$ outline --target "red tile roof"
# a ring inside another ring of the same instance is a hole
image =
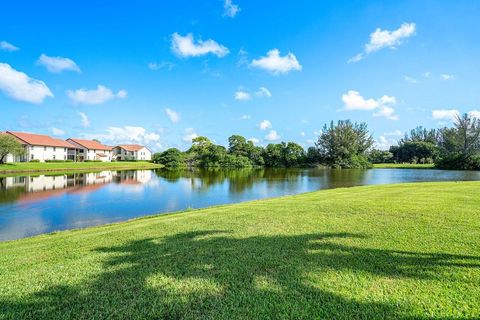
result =
[[[8,131],[5,133],[12,135],[18,139],[22,142],[30,145],[41,146],[48,146],[59,147],[74,148],[73,145],[64,140],[53,138],[49,136],[45,135],[36,134],[21,132],[16,132]]]
[[[133,152],[141,150],[141,149],[145,147],[140,145],[134,144],[130,144],[126,145],[120,145],[116,146],[119,147],[127,151]]]
[[[112,147],[104,145],[96,141],[90,140],[86,140],[74,138],[70,138],[66,140],[69,141],[71,141],[76,143],[82,146],[87,149],[92,150],[108,150],[108,151],[112,150]]]

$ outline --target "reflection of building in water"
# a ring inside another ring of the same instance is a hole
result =
[[[119,183],[126,184],[145,184],[149,182],[152,178],[152,171],[150,170],[138,170],[136,171],[118,171],[116,176],[114,180]]]
[[[2,188],[6,189],[17,188],[24,188],[25,192],[29,193],[53,190],[62,190],[76,192],[86,191],[86,192],[95,190],[99,187],[112,182],[124,184],[134,184],[136,185],[148,183],[152,178],[152,171],[148,170],[140,170],[138,171],[104,171],[92,173],[81,173],[58,175],[19,176],[9,177],[3,178]],[[92,189],[91,186],[98,186]]]

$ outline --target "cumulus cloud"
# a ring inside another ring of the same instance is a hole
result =
[[[398,118],[393,107],[397,104],[396,98],[392,96],[385,95],[378,99],[367,99],[360,95],[360,93],[354,90],[349,90],[347,93],[342,95],[342,100],[344,104],[344,110],[353,111],[353,110],[374,111],[373,115],[377,117],[384,117],[391,120],[397,120]]]
[[[266,135],[265,136],[265,140],[270,141],[275,141],[280,139],[281,138],[275,130],[270,130],[268,134]]]
[[[71,59],[57,56],[58,57],[50,57],[42,53],[37,62],[37,64],[41,65],[47,68],[48,71],[52,73],[60,73],[64,71],[70,71],[81,72],[77,64]]]
[[[105,133],[99,134],[88,134],[83,136],[84,138],[91,139],[98,139],[103,143],[111,145],[128,143],[152,146],[156,145],[160,139],[160,135],[154,132],[148,132],[145,128],[137,126],[132,126],[116,127],[112,127],[114,126],[106,128]]]
[[[199,40],[195,41],[193,36],[194,35],[190,33],[185,36],[182,36],[176,32],[172,36],[171,48],[173,52],[182,57],[197,57],[212,53],[218,57],[222,57],[226,56],[229,52],[228,48],[222,45],[211,39],[205,41]]]
[[[243,101],[250,100],[251,98],[250,92],[249,94],[248,92],[241,90],[239,90],[235,92],[234,96],[235,100]]]
[[[251,66],[263,69],[268,71],[275,75],[282,74],[286,74],[292,71],[301,71],[302,67],[293,53],[289,52],[287,55],[283,56],[280,55],[280,51],[277,49],[273,49],[268,51],[267,55],[258,59],[254,59],[251,63]]]
[[[68,90],[67,94],[72,101],[76,104],[83,104],[96,105],[104,103],[108,101],[116,98],[123,99],[127,97],[127,90],[120,90],[116,93],[112,92],[112,90],[102,85],[98,85],[96,89],[89,90],[85,89],[72,90]]]
[[[224,11],[223,15],[229,17],[234,18],[238,12],[242,11],[241,10],[238,5],[234,4],[232,0],[225,0],[224,3]]]
[[[251,119],[251,116],[249,115],[243,115],[238,119],[243,120],[247,120]]]
[[[65,134],[65,131],[61,129],[54,127],[53,126],[50,130],[53,135],[56,136],[61,136]]]
[[[480,110],[473,110],[468,113],[470,117],[472,117],[480,120]]]
[[[6,41],[0,41],[0,50],[7,51],[11,52],[19,50],[20,49],[16,46]]]
[[[404,23],[397,29],[392,31],[388,30],[383,30],[378,28],[370,34],[370,38],[368,43],[364,47],[364,52],[356,55],[348,60],[349,63],[354,63],[359,61],[363,59],[366,55],[371,53],[385,48],[389,48],[393,49],[402,44],[403,40],[412,36],[415,35],[416,26],[415,23]]]
[[[260,140],[256,138],[251,138],[247,139],[247,141],[251,141],[252,143],[256,145],[256,144],[260,143]]]
[[[6,63],[0,63],[0,91],[4,92],[8,96],[14,99],[37,104],[42,103],[46,97],[53,97],[52,93],[45,83],[45,82],[31,78],[26,74],[16,70]]]
[[[271,97],[272,95],[268,88],[264,87],[261,87],[257,90],[259,91],[256,91],[255,95],[261,97]]]
[[[84,127],[85,128],[90,126],[90,121],[88,117],[85,113],[78,111],[77,113],[80,117],[82,127]]]
[[[193,139],[197,138],[199,136],[195,131],[193,128],[186,128],[185,130],[185,134],[182,139],[182,140],[186,142],[191,143]]]
[[[432,118],[435,120],[447,120],[452,121],[456,119],[456,117],[460,115],[460,112],[456,109],[438,109],[432,111]]]
[[[176,123],[180,121],[181,117],[179,113],[169,108],[166,108],[165,111],[167,115],[172,123]]]
[[[272,125],[270,121],[268,120],[265,120],[261,121],[258,125],[258,127],[262,130],[266,130],[272,128]]]

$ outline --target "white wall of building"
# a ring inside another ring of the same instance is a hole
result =
[[[115,147],[113,150],[113,158],[116,160],[121,160],[123,161],[131,159],[134,160],[141,160],[150,161],[152,158],[152,154],[150,150],[144,147],[138,151],[128,151],[120,147]]]

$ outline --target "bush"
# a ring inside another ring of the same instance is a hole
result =
[[[347,159],[343,159],[332,165],[331,167],[337,169],[368,169],[373,167],[372,165],[365,156],[361,155],[352,155],[351,157]]]
[[[439,159],[435,163],[435,167],[440,169],[453,170],[480,170],[480,154],[475,155],[467,157],[459,153],[451,153],[446,155]]]
[[[41,161],[38,159],[33,159],[28,162],[34,163],[37,163]]]
[[[45,162],[50,163],[60,163],[73,162],[73,160],[69,159],[65,160],[45,160]]]
[[[100,160],[84,160],[84,162],[103,162]]]

